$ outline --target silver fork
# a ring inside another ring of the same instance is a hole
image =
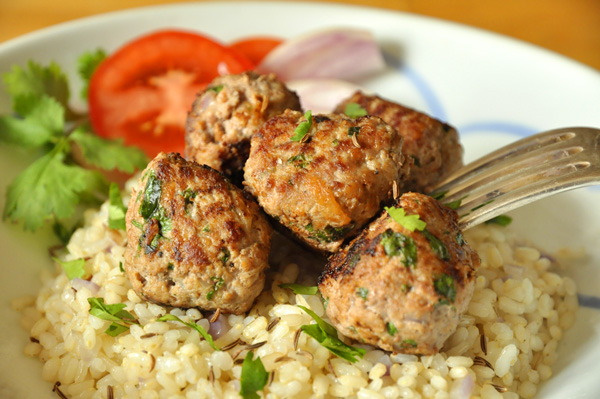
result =
[[[497,150],[465,166],[450,176],[429,193],[458,212],[461,229],[467,229],[516,208],[554,194],[581,187],[600,184],[600,129],[585,127],[571,127],[548,131],[527,137]]]

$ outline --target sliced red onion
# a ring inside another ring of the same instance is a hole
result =
[[[208,332],[215,340],[219,338],[227,332],[230,328],[227,318],[224,316],[220,316],[215,322],[211,323]]]
[[[371,32],[365,30],[350,28],[341,28],[314,32],[285,41],[268,54],[257,68],[258,73],[275,73],[279,79],[286,81],[294,79],[321,78],[351,79],[364,76],[382,70],[385,66],[385,62],[381,52]]]
[[[352,95],[354,92],[359,91],[367,92],[367,90],[355,84],[346,81],[335,79],[300,79],[296,80],[291,80],[286,82],[286,86],[290,89],[296,92],[300,99],[302,108],[306,110],[311,110],[313,114],[324,113],[330,113],[341,102]]]
[[[449,398],[453,399],[470,399],[474,386],[474,381],[470,374],[469,374],[460,380],[459,385],[453,386],[450,392]]]
[[[79,278],[72,278],[71,283],[72,287],[76,290],[80,290],[80,289],[85,287],[86,288],[94,295],[99,291],[100,287],[95,283],[94,282]]]

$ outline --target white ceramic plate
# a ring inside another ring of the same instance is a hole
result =
[[[138,9],[99,16],[64,24],[27,35],[0,45],[0,73],[5,73],[15,64],[23,65],[31,58],[43,64],[55,60],[71,75],[75,77],[75,60],[82,52],[100,47],[110,51],[139,34],[163,27],[175,27],[198,30],[226,42],[244,36],[262,34],[290,37],[320,28],[339,26],[352,26],[370,29],[384,48],[389,66],[385,74],[360,83],[383,96],[433,115],[456,126],[461,133],[467,161],[524,135],[547,129],[577,125],[600,126],[600,74],[596,71],[544,50],[490,33],[442,21],[383,10],[312,3],[233,3],[222,2],[174,5]],[[568,331],[559,349],[561,355],[551,379],[543,386],[537,397],[552,399],[600,397],[600,312],[597,308],[600,295],[600,188],[587,188],[567,193],[533,204],[515,212],[515,226],[524,238],[551,253],[562,247],[586,248],[587,258],[565,270],[578,284],[584,305],[577,315],[575,327]],[[50,267],[46,249],[52,240],[47,230],[33,235],[21,232],[20,228],[2,223],[0,227],[0,247],[2,255],[2,276],[0,286],[0,398],[56,398],[49,384],[41,380],[41,362],[24,357],[22,349],[29,337],[19,326],[19,315],[10,309],[9,300],[23,294],[34,294],[39,286],[38,270]],[[28,157],[12,149],[0,148],[0,185],[3,193],[8,183],[28,163]],[[3,90],[0,94],[0,113],[10,110],[9,100]],[[77,93],[80,87],[74,85],[72,92]]]

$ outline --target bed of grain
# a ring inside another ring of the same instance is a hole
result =
[[[69,398],[150,398],[239,398],[241,362],[249,349],[260,357],[267,371],[271,373],[269,383],[262,394],[266,398],[355,398],[364,399],[393,398],[464,398],[507,399],[534,397],[540,383],[552,376],[552,365],[557,358],[557,346],[564,331],[573,324],[577,305],[576,288],[573,281],[558,274],[552,260],[534,248],[518,245],[509,229],[494,225],[483,225],[464,234],[483,259],[473,299],[455,334],[448,340],[442,353],[432,356],[394,355],[368,346],[363,359],[353,364],[336,357],[306,334],[297,332],[301,326],[314,321],[295,304],[305,305],[324,318],[324,308],[318,296],[297,295],[278,286],[286,281],[315,285],[283,249],[274,259],[265,290],[252,310],[245,316],[222,316],[210,326],[211,314],[204,314],[196,309],[172,309],[144,302],[133,292],[119,265],[123,260],[125,236],[107,228],[107,204],[98,211],[87,211],[85,228],[78,230],[71,239],[66,260],[85,257],[87,269],[95,286],[75,280],[71,282],[61,270],[43,272],[43,287],[37,297],[15,299],[13,306],[23,314],[22,323],[32,338],[24,349],[26,355],[38,358],[44,363],[41,378],[55,385],[62,395]],[[103,333],[110,323],[89,314],[89,296],[102,297],[107,304],[123,303],[141,322],[116,338]],[[169,311],[186,321],[193,321],[214,333],[218,347],[233,346],[222,351],[215,351],[193,330],[179,323],[155,321]]]

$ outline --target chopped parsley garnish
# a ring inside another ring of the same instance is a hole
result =
[[[389,335],[393,336],[397,334],[398,332],[397,328],[395,326],[392,322],[388,322],[387,324],[386,322],[386,329]]]
[[[413,348],[417,347],[417,343],[415,340],[411,339],[407,339],[402,341],[401,346],[403,348]]]
[[[307,286],[299,284],[293,283],[284,283],[279,285],[280,288],[289,289],[295,294],[306,295],[316,295],[318,292],[318,287],[316,286]]]
[[[310,233],[309,238],[322,242],[331,242],[339,240],[343,238],[355,225],[352,224],[346,226],[338,227],[334,227],[327,225],[324,229],[320,230],[315,230],[310,223],[304,227]]]
[[[304,325],[301,326],[301,330],[316,340],[324,347],[336,355],[353,363],[357,361],[365,355],[366,351],[361,348],[357,348],[347,345],[339,339],[337,329],[322,319],[312,311],[304,306],[297,305],[316,321],[316,324]]]
[[[440,240],[434,235],[427,230],[423,230],[422,233],[428,241],[434,253],[442,260],[450,260],[450,254],[448,250],[441,240]]]
[[[85,99],[87,98],[89,81],[92,75],[100,63],[105,59],[107,55],[104,50],[99,48],[92,52],[87,52],[83,54],[79,57],[78,62],[78,70],[79,74],[84,80],[84,85],[81,91],[81,97]]]
[[[216,345],[211,335],[201,326],[195,323],[189,323],[182,320],[178,317],[172,314],[165,314],[157,319],[157,321],[165,322],[168,321],[176,321],[181,323],[197,331],[209,344],[215,351],[221,351]]]
[[[442,192],[436,193],[431,195],[431,197],[439,201],[440,200],[442,200],[446,195],[448,191],[444,191]]]
[[[306,154],[303,153],[292,156],[287,161],[288,164],[292,164],[293,165],[297,168],[303,169],[307,167],[310,163],[310,162],[307,157]]]
[[[188,187],[180,194],[183,196],[184,200],[184,206],[186,209],[186,213],[187,211],[187,207],[192,204],[193,204],[193,201],[197,195],[197,192]]]
[[[380,237],[380,241],[386,254],[391,257],[398,256],[402,256],[402,263],[407,267],[415,267],[417,260],[417,248],[413,239],[399,232],[395,232],[388,228]]]
[[[357,103],[351,102],[346,105],[344,110],[344,114],[351,118],[356,118],[367,115],[368,114],[366,110]]]
[[[212,91],[216,93],[218,93],[222,91],[224,87],[223,85],[214,85],[216,86],[211,86],[207,87],[207,90]]]
[[[53,258],[53,260],[60,264],[68,278],[70,281],[74,278],[82,278],[85,274],[85,259],[77,259],[70,261],[63,261],[57,258]]]
[[[356,291],[356,294],[364,300],[366,300],[368,296],[369,291],[368,289],[363,287],[359,287]]]
[[[360,131],[361,127],[359,126],[353,126],[348,129],[348,136],[358,135]]]
[[[437,293],[443,297],[443,299],[439,301],[446,303],[448,302],[453,303],[456,298],[456,289],[454,280],[450,275],[443,274],[434,280],[434,288]]]
[[[146,220],[150,219],[154,213],[158,208],[161,195],[162,187],[162,181],[156,177],[152,170],[148,175],[144,192],[143,198],[139,210],[140,215]]]
[[[126,230],[125,218],[127,207],[124,205],[119,186],[115,183],[111,183],[109,191],[109,207],[108,211],[109,215],[108,226],[112,229]]]
[[[240,395],[245,399],[261,399],[257,392],[263,390],[269,379],[269,374],[266,370],[259,356],[253,359],[254,356],[252,351],[248,351],[243,361],[240,379]]]
[[[385,207],[385,209],[393,220],[408,230],[412,232],[416,230],[421,231],[425,229],[426,223],[422,220],[420,220],[420,216],[418,214],[414,215],[406,215],[404,208],[389,207]]]
[[[459,208],[461,206],[462,202],[463,199],[467,197],[465,196],[456,200],[443,204],[451,209],[455,210]]]
[[[457,243],[459,246],[463,246],[466,242],[464,238],[464,237],[461,232],[458,232],[455,237],[455,239]]]
[[[229,261],[231,254],[228,248],[224,247],[222,247],[220,251],[221,251],[221,255],[218,259],[222,262],[223,266],[226,266]]]
[[[507,226],[512,222],[512,218],[510,216],[506,215],[500,215],[486,221],[485,223],[488,224],[497,224],[501,226]]]
[[[214,281],[214,282],[213,286],[206,296],[207,300],[211,300],[220,287],[222,287],[224,283],[224,279],[221,277],[216,277],[214,276],[210,279]]]
[[[109,305],[105,304],[103,298],[90,297],[88,300],[90,307],[89,313],[94,316],[104,320],[111,321],[112,323],[105,332],[109,335],[114,337],[124,332],[129,330],[129,324],[139,324],[136,318],[130,313],[123,309],[127,306],[122,303],[113,304]]]
[[[303,141],[305,137],[309,132],[312,125],[312,114],[310,110],[307,110],[304,115],[305,120],[299,123],[294,132],[294,135],[290,137],[290,140],[298,142]]]

